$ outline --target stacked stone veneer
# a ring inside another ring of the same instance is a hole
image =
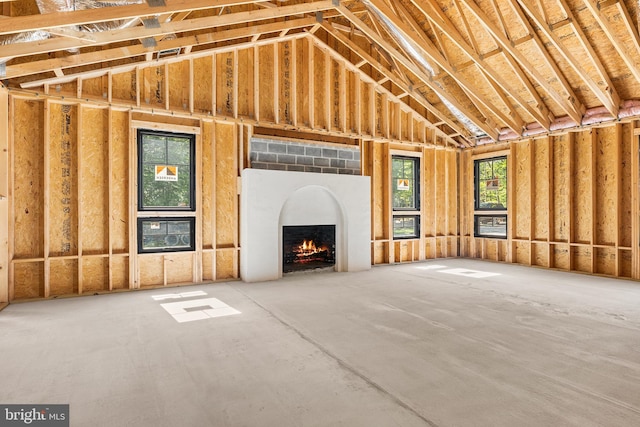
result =
[[[359,147],[331,145],[325,145],[321,143],[307,143],[257,138],[253,137],[250,142],[250,159],[252,168],[261,169],[306,172],[339,174],[360,175],[360,151]]]

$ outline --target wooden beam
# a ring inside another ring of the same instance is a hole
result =
[[[184,12],[228,6],[234,6],[262,2],[267,0],[172,0],[169,5],[158,7],[151,7],[145,2],[133,5],[100,8],[98,13],[95,9],[89,9],[12,17],[3,21],[0,31],[0,35],[43,30],[56,27],[75,26],[119,20],[126,20],[169,13]]]
[[[551,42],[569,64],[589,87],[594,94],[611,114],[617,118],[620,103],[620,99],[611,81],[608,77],[607,73],[599,73],[607,88],[601,88],[598,84],[588,73],[584,68],[579,60],[577,60],[561,40],[553,31],[545,20],[527,0],[510,0],[514,8],[518,8],[516,1],[522,7],[533,20],[539,28]],[[592,51],[587,50],[587,56],[594,64],[599,71],[605,71],[597,56],[591,56]],[[582,38],[581,42],[584,48],[586,39]],[[569,9],[565,9],[565,13],[571,13]],[[584,35],[577,34],[580,39]]]
[[[10,175],[9,152],[9,101],[8,92],[4,87],[0,86],[0,306],[9,302],[9,267],[10,263],[9,252],[9,184]]]
[[[400,6],[398,7],[405,12],[403,19],[398,18],[381,0],[370,0],[370,2],[385,19],[395,26],[396,30],[400,32],[407,42],[416,46],[429,58],[437,64],[441,69],[447,73],[464,89],[469,93],[474,93],[474,98],[495,116],[496,116],[508,127],[518,134],[522,131],[524,123],[516,117],[510,117],[505,114],[491,102],[475,90],[476,83],[469,81],[456,71],[435,47],[426,37],[421,36],[409,25],[404,22],[410,19],[409,13]],[[479,125],[480,121],[473,116],[465,114],[475,125],[482,129]],[[486,128],[486,119],[483,124]]]
[[[584,106],[580,103],[570,87],[565,84],[565,89],[568,95],[564,98],[537,70],[529,61],[524,54],[514,47],[508,37],[495,26],[485,12],[476,4],[474,0],[462,0],[484,28],[491,34],[497,43],[517,61],[524,70],[536,80],[558,104],[577,124],[581,124],[582,115],[585,110]],[[562,83],[566,80],[556,72],[556,76]],[[547,60],[550,65],[552,64]]]
[[[430,87],[433,91],[461,112],[465,117],[475,118],[474,124],[494,140],[498,140],[498,133],[496,129],[492,129],[479,119],[464,105],[457,101],[457,99],[433,81],[433,77],[429,76],[389,43],[377,34],[368,26],[351,12],[344,6],[337,6],[339,11],[356,26],[371,38],[371,40],[379,45]]]
[[[638,42],[637,31],[633,31],[630,33],[633,47],[636,49],[636,54],[631,54],[627,49],[627,44],[622,40],[608,20],[601,11],[598,2],[595,0],[583,0],[585,4],[613,46],[618,54],[626,64],[629,70],[638,82],[640,82],[640,64],[638,61],[640,49]],[[628,24],[626,28],[630,28]]]
[[[241,12],[220,16],[196,18],[182,21],[162,23],[159,28],[146,28],[142,27],[127,28],[94,34],[95,40],[90,42],[75,39],[59,38],[7,45],[3,45],[1,63],[5,57],[14,57],[25,56],[70,49],[77,49],[88,46],[96,46],[163,35],[207,29],[223,26],[227,26],[251,22],[281,18],[330,9],[334,7],[332,1],[325,0],[314,2],[268,9],[256,10]]]
[[[332,35],[360,57],[378,71],[388,77],[396,85],[412,97],[428,111],[437,117],[445,124],[455,130],[462,135],[468,137],[470,132],[462,130],[459,126],[437,109],[423,96],[415,88],[408,85],[396,78],[393,72],[387,68],[340,32],[336,31],[331,24],[326,23],[322,26]],[[442,135],[447,137],[437,128],[438,124],[430,123],[431,127],[439,131]],[[357,64],[352,66],[361,73]]]

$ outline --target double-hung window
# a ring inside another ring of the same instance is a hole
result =
[[[420,234],[420,157],[396,156],[392,156],[392,198],[393,220],[393,239],[419,238]]]
[[[139,130],[138,138],[138,252],[166,252],[194,250],[195,246],[195,135]]]
[[[474,235],[478,237],[507,238],[507,156],[485,159],[475,160],[474,165],[474,188],[475,192]]]

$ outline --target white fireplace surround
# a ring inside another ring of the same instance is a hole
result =
[[[244,169],[242,175],[240,224],[241,238],[240,264],[241,278],[247,282],[275,280],[282,277],[282,227],[293,225],[336,225],[336,271],[363,271],[371,268],[370,187],[370,177],[254,169]]]

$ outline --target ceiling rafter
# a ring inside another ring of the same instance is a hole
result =
[[[516,1],[533,20],[540,29],[562,55],[568,63],[589,87],[594,94],[608,111],[615,117],[617,117],[621,100],[607,74],[599,73],[607,88],[602,88],[589,74],[549,26],[544,17],[539,14],[531,4],[524,0],[510,0],[514,8],[518,7]],[[603,70],[600,62],[597,57],[591,56],[591,52],[587,51],[588,58],[595,65],[598,70]]]
[[[470,11],[474,14],[484,28],[490,33],[503,49],[513,57],[520,65],[538,84],[544,88],[551,98],[578,124],[582,121],[582,115],[585,110],[584,106],[578,101],[570,87],[566,88],[568,90],[567,97],[561,96],[551,84],[537,70],[529,61],[523,53],[514,47],[509,39],[493,24],[489,18],[479,7],[474,0],[462,0]],[[563,77],[557,76],[562,81],[566,81]]]
[[[626,44],[621,40],[619,36],[615,34],[615,30],[609,22],[608,18],[604,16],[600,9],[600,5],[595,0],[584,0],[584,3],[590,11],[619,55],[625,63],[637,81],[640,82],[640,64],[638,64],[638,55],[632,56],[627,50]],[[638,49],[640,47],[634,46]]]
[[[432,114],[437,117],[440,122],[450,127],[453,131],[462,136],[469,133],[464,131],[459,126],[447,117],[439,110],[432,105],[416,88],[397,78],[394,75],[393,71],[387,68],[357,45],[351,40],[331,25],[333,24],[323,23],[323,28],[332,36],[347,47],[358,56],[367,62],[380,73],[386,77],[406,94],[410,96],[419,104]],[[430,122],[434,130],[441,133],[444,136],[449,136],[438,128],[435,123]],[[464,138],[461,143],[468,148],[470,145]],[[350,61],[356,67],[357,69],[357,65]],[[399,100],[403,96],[398,96]]]
[[[471,111],[448,92],[443,89],[438,85],[434,83],[432,76],[429,76],[397,50],[389,43],[384,40],[379,36],[361,20],[351,13],[349,9],[340,4],[337,9],[348,19],[376,43],[382,47],[399,61],[402,65],[406,67],[442,98],[459,110],[463,114],[468,117],[474,117]],[[481,121],[477,119],[473,122],[477,126],[490,137],[497,140],[498,136],[498,132]]]
[[[491,102],[483,96],[474,92],[474,84],[458,73],[455,70],[438,51],[430,40],[422,40],[418,37],[413,29],[397,16],[379,0],[370,0],[371,4],[388,20],[401,32],[403,37],[410,43],[414,44],[420,49],[458,84],[462,88],[473,93],[473,97],[479,102],[490,112],[501,119],[506,125],[517,133],[521,132],[524,123],[516,118],[507,116]],[[489,123],[490,117],[485,115],[483,119],[485,123]],[[474,116],[467,116],[468,119],[474,121]],[[439,80],[436,75],[433,80]],[[501,130],[495,129],[499,132]]]
[[[321,11],[334,8],[333,2],[329,0],[267,9],[239,12],[222,16],[195,18],[182,21],[162,23],[158,28],[149,28],[139,27],[129,28],[94,34],[94,41],[89,42],[73,39],[51,39],[3,46],[2,55],[10,57],[24,56],[85,47],[89,45],[99,45],[183,32],[207,29],[214,27],[231,25],[286,17],[292,15],[296,15]]]
[[[172,0],[168,6],[151,7],[146,3],[122,6],[100,8],[98,13],[95,9],[87,9],[43,14],[12,17],[7,20],[3,20],[3,24],[0,28],[0,35],[43,30],[56,27],[75,26],[120,20],[126,20],[168,13],[185,12],[222,7],[264,2],[265,0]]]
[[[414,5],[456,45],[460,49],[476,64],[478,69],[488,76],[492,82],[492,85],[505,104],[511,108],[511,104],[503,97],[503,92],[493,85],[493,83],[497,84],[502,90],[507,92],[515,101],[519,105],[532,116],[534,120],[540,124],[544,129],[549,129],[550,124],[549,117],[549,113],[544,104],[540,101],[537,108],[531,106],[528,102],[518,95],[516,90],[502,78],[498,72],[486,62],[485,58],[479,55],[477,51],[477,47],[470,46],[444,13],[437,7],[433,4],[433,0],[423,1],[411,0]],[[473,35],[469,34],[471,42],[476,45]]]
[[[388,69],[382,64],[344,35],[338,31],[330,24],[324,22],[323,26],[326,31],[360,57],[367,62],[380,73],[388,77],[395,84],[406,93],[411,96],[428,111],[439,119],[443,125],[444,123],[461,136],[468,135],[468,132],[463,131],[462,128],[437,109],[414,87],[394,78],[393,71]],[[469,146],[467,141],[463,139],[463,145]],[[432,125],[437,129],[437,124]]]
[[[278,22],[203,34],[196,36],[188,36],[170,40],[163,40],[151,51],[141,45],[115,48],[94,52],[81,53],[64,57],[11,65],[6,66],[6,78],[13,78],[36,74],[49,69],[63,69],[89,65],[107,61],[113,61],[145,55],[149,53],[153,54],[161,51],[210,44],[222,41],[231,41],[246,38],[257,35],[279,32],[284,28],[292,29],[310,27],[316,23],[315,18],[300,18],[295,20],[291,20],[284,23]],[[201,51],[181,54],[183,58],[193,57],[196,53],[200,55]]]

